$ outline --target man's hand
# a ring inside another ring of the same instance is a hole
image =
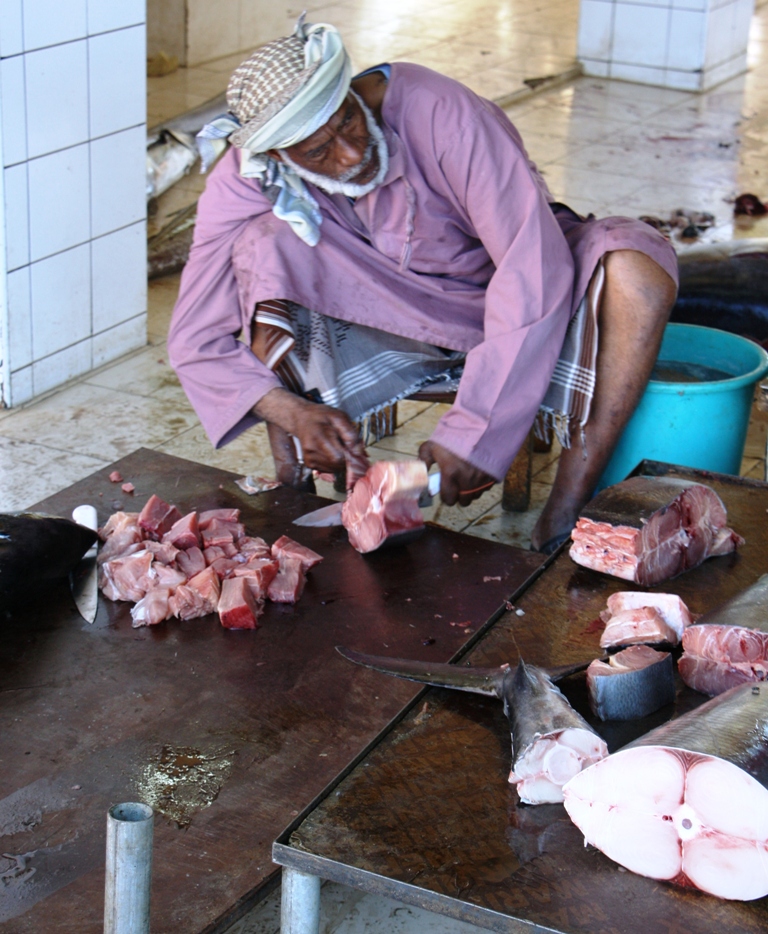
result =
[[[428,468],[435,464],[439,466],[441,477],[440,498],[449,506],[456,504],[466,506],[497,482],[494,478],[451,452],[443,446],[431,441],[425,441],[419,448],[419,458],[425,462]]]
[[[357,463],[367,460],[364,447],[359,438],[357,428],[345,413],[332,407],[307,401],[282,388],[271,389],[254,407],[255,414],[266,421],[277,425],[298,440],[301,447],[302,459],[307,467],[324,472],[334,472],[343,468],[350,460]]]

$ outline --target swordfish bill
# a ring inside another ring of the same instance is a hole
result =
[[[566,811],[589,843],[626,868],[641,875],[699,889],[724,899],[753,900],[768,895],[768,685],[742,684],[701,705],[695,710],[652,731],[592,767],[574,776],[563,790]]]
[[[605,743],[572,707],[553,681],[585,669],[587,663],[545,669],[527,665],[521,660],[516,667],[470,668],[453,665],[365,655],[337,646],[337,651],[350,661],[383,673],[433,686],[492,696],[502,700],[512,733],[513,768],[508,781],[516,785],[521,801],[530,804],[562,802],[562,785],[581,769],[608,755]]]

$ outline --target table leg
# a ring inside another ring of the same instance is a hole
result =
[[[281,934],[318,934],[320,915],[320,893],[321,879],[317,876],[310,875],[283,866],[282,875],[281,914]]]

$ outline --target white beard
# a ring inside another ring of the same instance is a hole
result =
[[[336,177],[331,177],[310,171],[296,163],[285,150],[281,150],[281,157],[301,179],[316,186],[329,194],[339,193],[351,198],[359,198],[369,193],[383,181],[388,169],[388,151],[385,138],[371,111],[357,94],[350,89],[350,94],[356,99],[364,114],[370,139],[363,158],[359,164],[351,167]],[[370,164],[374,156],[374,151],[378,157],[379,168],[374,177],[366,184],[357,184],[350,180],[365,170]]]

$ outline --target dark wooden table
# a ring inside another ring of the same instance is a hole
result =
[[[378,676],[347,663],[333,648],[341,643],[363,651],[448,660],[474,641],[510,595],[541,565],[542,557],[432,526],[413,544],[364,557],[349,547],[344,529],[298,529],[291,520],[326,501],[284,489],[248,498],[236,487],[233,474],[143,449],[42,502],[36,509],[67,517],[79,503],[95,503],[102,523],[115,509],[139,510],[153,492],[186,510],[238,505],[247,530],[271,541],[286,533],[323,554],[297,606],[269,604],[258,631],[224,631],[215,616],[133,630],[127,604],[100,599],[97,620],[89,626],[78,615],[66,583],[44,595],[32,594],[24,610],[0,618],[0,932],[96,934],[102,930],[106,808],[121,801],[142,800],[156,808],[152,906],[152,934],[217,932],[242,915],[279,877],[269,855],[274,838],[402,709],[418,690],[406,682],[382,691]],[[107,479],[114,467],[137,488],[131,497]]]
[[[320,876],[502,932],[562,932],[566,934],[708,934],[724,931],[754,934],[768,930],[768,897],[752,903],[725,902],[695,890],[684,890],[624,871],[594,848],[585,848],[582,836],[561,805],[521,806],[508,779],[511,758],[509,728],[500,703],[487,698],[428,688],[414,703],[406,717],[390,729],[373,751],[314,807],[295,821],[276,841],[272,857],[298,879]],[[593,624],[611,592],[638,587],[574,565],[565,551],[515,602],[525,615],[507,612],[463,660],[481,667],[524,659],[545,666],[567,664],[595,657],[599,652],[599,627]],[[768,484],[647,464],[648,471],[695,477],[712,486],[727,503],[730,524],[747,539],[739,553],[713,560],[654,590],[678,593],[695,613],[710,609],[754,582],[768,567]],[[583,673],[560,685],[573,703],[605,737],[612,751],[670,718],[707,700],[679,683],[676,703],[640,721],[602,724],[589,714]],[[379,694],[396,689],[397,681],[380,674]]]

